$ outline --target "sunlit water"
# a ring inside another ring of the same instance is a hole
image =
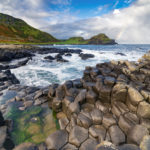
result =
[[[150,50],[150,45],[110,45],[106,46],[90,45],[69,45],[61,46],[63,45],[51,46],[46,46],[46,45],[42,47],[50,47],[65,48],[76,49],[80,49],[84,52],[82,53],[88,53],[93,54],[96,56],[93,58],[91,58],[87,60],[81,60],[81,58],[77,55],[79,54],[74,54],[70,57],[68,56],[64,56],[62,57],[70,62],[66,63],[59,63],[55,61],[53,62],[49,62],[43,58],[46,56],[52,55],[50,56],[54,56],[57,54],[43,54],[45,55],[38,54],[30,61],[29,61],[27,65],[16,69],[11,70],[21,82],[21,84],[31,86],[45,86],[49,85],[53,83],[62,83],[67,80],[74,79],[82,77],[83,71],[86,65],[87,66],[94,66],[98,63],[106,62],[112,60],[123,60],[136,61],[143,56],[146,52]],[[116,53],[121,53],[125,54],[125,56],[119,55]]]

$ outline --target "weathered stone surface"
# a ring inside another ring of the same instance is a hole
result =
[[[80,143],[83,143],[88,137],[88,130],[82,127],[76,126],[71,130],[69,137],[69,143],[70,143],[78,147],[82,144]]]
[[[97,98],[97,94],[91,90],[89,90],[86,94],[86,100],[88,103],[95,104],[96,98]]]
[[[109,128],[109,133],[113,144],[118,145],[123,144],[121,143],[125,143],[125,136],[121,129],[116,125],[114,125]]]
[[[140,123],[140,124],[144,126],[150,131],[150,119],[145,119],[141,118]]]
[[[62,102],[61,99],[60,99],[56,97],[53,99],[52,105],[52,109],[56,112],[57,112],[61,111],[62,106]]]
[[[139,150],[141,149],[137,146],[133,144],[125,144],[121,146],[120,145],[119,150]]]
[[[119,126],[126,135],[127,135],[129,130],[135,125],[125,117],[121,115],[119,119],[119,123],[118,121]]]
[[[36,144],[28,143],[23,143],[19,145],[14,148],[13,150],[38,150],[38,148],[34,145]]]
[[[62,148],[68,141],[68,134],[66,130],[60,130],[58,131],[57,131],[49,136],[48,137],[46,140],[46,144],[48,149],[57,149],[55,150]]]
[[[40,90],[36,92],[34,98],[35,99],[36,99],[43,95],[43,92]]]
[[[63,129],[61,130],[65,129],[69,122],[70,121],[66,118],[68,117],[63,117],[65,118],[60,118],[59,121],[60,129]]]
[[[140,146],[141,150],[150,150],[150,135],[146,135],[148,136],[144,136],[140,144]]]
[[[142,117],[145,118],[150,119],[150,104],[145,101],[142,102],[141,101],[138,107],[137,114]]]
[[[96,107],[97,108],[104,113],[105,113],[109,112],[110,108],[110,104],[106,103],[101,103],[100,101],[96,101],[96,105],[95,103]]]
[[[71,102],[68,108],[70,113],[79,113],[80,111],[80,107],[78,103],[77,102],[73,102],[72,104]]]
[[[52,84],[54,85],[50,86],[48,96],[50,98],[55,96],[56,89],[58,86],[58,84]]]
[[[62,148],[60,149],[63,150],[77,150],[79,149],[75,146],[69,143],[67,144]]]
[[[7,127],[6,126],[2,126],[1,128],[0,126],[0,148],[4,146],[3,145],[6,139],[7,135]]]
[[[92,137],[100,139],[99,140],[99,142],[101,142],[105,140],[106,134],[106,129],[101,125],[94,125],[89,128],[89,132]]]
[[[136,125],[132,127],[128,132],[127,138],[127,142],[133,144],[140,145],[141,142],[144,136],[149,134],[149,132],[146,127],[145,127],[141,125]]]
[[[101,124],[102,122],[103,116],[102,112],[98,109],[96,109],[96,108],[91,111],[91,116],[94,124]]]
[[[33,102],[34,101],[26,101],[25,100],[24,105],[26,108],[32,106]]]
[[[125,102],[126,100],[127,95],[127,91],[126,84],[120,83],[117,84],[113,87],[111,100],[114,101],[120,101]]]
[[[85,101],[86,95],[86,89],[81,90],[80,92],[75,99],[75,102],[83,103]]]
[[[103,122],[104,127],[108,128],[112,125],[116,124],[116,120],[114,119],[112,114],[108,113],[106,114],[104,114],[102,124]]]
[[[81,113],[78,115],[77,122],[78,125],[83,127],[87,129],[91,126],[92,122],[93,121]]]
[[[112,86],[114,85],[116,79],[112,77],[105,77],[104,82],[105,85]]]
[[[127,97],[128,99],[131,103],[133,105],[137,106],[139,103],[140,102],[145,98],[137,91],[139,90],[134,89],[136,88],[131,87],[128,89],[128,93]]]
[[[83,142],[79,149],[80,150],[95,150],[96,148],[97,143],[96,140],[91,139],[87,139],[84,143]]]
[[[98,145],[97,146],[96,150],[118,150],[116,146],[110,142],[106,141],[104,141]]]

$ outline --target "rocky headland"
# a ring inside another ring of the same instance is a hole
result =
[[[10,68],[1,67],[0,76],[0,93],[1,97],[8,95],[0,104],[0,124],[0,149],[3,150],[55,150],[131,150],[150,150],[150,70],[150,53],[146,53],[138,62],[120,61],[114,61],[98,64],[94,67],[85,67],[83,78],[69,81],[66,81],[63,85],[54,84],[44,88],[24,86],[20,85],[18,80],[9,70]],[[0,55],[1,61],[22,58],[28,58],[32,59],[35,53],[40,53],[45,54],[52,53],[58,53],[59,56],[52,58],[50,57],[45,59],[54,59],[63,59],[62,55],[71,55],[71,53],[75,53],[84,59],[86,59],[83,55],[81,50],[60,49],[46,48],[33,48],[29,50],[24,50],[20,51],[16,50],[6,50]],[[43,111],[47,109],[46,106],[53,110],[53,115],[57,125],[50,129],[48,127],[54,124],[52,120],[48,121],[46,116],[51,112]],[[17,134],[13,132],[12,128],[17,126],[21,127],[22,133],[20,133],[16,128]],[[18,136],[26,142],[22,143],[15,140],[14,137]],[[31,135],[28,140],[24,139],[24,135]],[[24,126],[22,123],[30,124],[30,126]],[[8,55],[4,55],[5,52],[10,54]],[[94,57],[90,55],[85,55],[90,57]],[[19,111],[19,117],[16,111]],[[40,124],[44,122],[41,128]],[[36,134],[38,130],[41,133]],[[14,120],[10,120],[11,116]],[[5,117],[5,122],[2,115]],[[4,67],[7,64],[3,64]]]

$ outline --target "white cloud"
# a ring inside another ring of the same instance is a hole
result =
[[[79,18],[70,14],[70,9],[66,8],[61,11],[47,10],[44,9],[45,1],[43,0],[32,0],[32,2],[29,0],[12,0],[0,0],[0,12],[8,14],[20,18],[24,19],[26,21],[31,25],[44,30],[50,33],[58,38],[67,38],[73,36],[83,36],[84,38],[88,38],[96,34],[101,33],[105,33],[112,38],[116,39],[120,43],[150,43],[150,4],[150,0],[138,0],[131,5],[130,7],[118,10],[116,9],[108,14],[102,16],[79,20]],[[68,5],[72,0],[55,0],[51,0],[53,3],[61,5]],[[127,3],[132,0],[126,0]],[[117,6],[117,1],[116,4]],[[101,12],[101,8],[100,9]]]
[[[110,13],[99,17],[89,18],[90,19],[80,20],[72,23],[62,24],[58,24],[50,26],[46,28],[44,28],[44,30],[49,32],[56,36],[58,38],[67,38],[71,36],[83,36],[86,38],[88,38],[96,34],[101,33],[105,33],[112,38],[116,39],[118,43],[127,43],[150,44],[150,8],[150,1],[148,0],[138,0],[129,7],[115,11],[117,14],[113,12]]]

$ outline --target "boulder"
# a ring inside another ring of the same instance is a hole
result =
[[[96,148],[97,143],[96,140],[91,139],[87,139],[84,143],[83,142],[79,149],[80,150],[95,150]]]
[[[109,128],[109,132],[111,139],[112,143],[116,145],[119,145],[125,143],[125,139],[126,141],[124,133],[122,131],[117,125],[114,125]]]
[[[118,149],[115,145],[110,142],[106,141],[101,142],[99,145],[98,144],[96,150],[118,150]]]
[[[56,112],[57,112],[61,111],[62,107],[62,101],[58,98],[57,97],[53,99],[52,105],[52,109]]]
[[[127,142],[133,144],[140,145],[140,144],[142,140],[145,135],[149,135],[149,132],[147,128],[141,125],[136,125],[132,127],[128,132],[127,138]]]
[[[60,149],[63,150],[77,150],[79,149],[75,146],[69,143],[67,144],[62,148]]]
[[[69,113],[70,111],[70,114],[75,113],[79,113],[80,111],[80,106],[77,102],[73,102],[72,104],[71,102],[68,108]]]
[[[74,126],[69,135],[69,143],[70,143],[78,147],[88,138],[88,130],[82,127],[76,126]]]
[[[101,103],[100,101],[96,101],[96,105],[95,103],[97,109],[98,108],[101,112],[106,113],[108,113],[109,112],[111,107],[109,103]]]
[[[68,134],[66,130],[59,130],[49,136],[48,137],[46,140],[46,144],[48,149],[56,149],[57,150],[63,147],[68,141]]]
[[[141,117],[145,118],[150,119],[150,104],[145,101],[141,102],[140,102],[139,106],[138,104],[137,114]]]
[[[85,101],[86,95],[86,89],[82,89],[84,90],[81,90],[77,96],[76,95],[75,102],[83,103]]]
[[[104,83],[104,84],[112,87],[114,84],[116,80],[114,77],[111,77],[107,76],[106,78],[105,76]]]
[[[65,129],[69,122],[70,121],[66,118],[68,117],[62,117],[64,118],[60,118],[59,121],[59,125],[61,130]]]
[[[79,58],[80,56],[82,60],[86,60],[90,58],[94,58],[95,56],[92,54],[85,54],[81,53],[80,55],[79,53]]]

